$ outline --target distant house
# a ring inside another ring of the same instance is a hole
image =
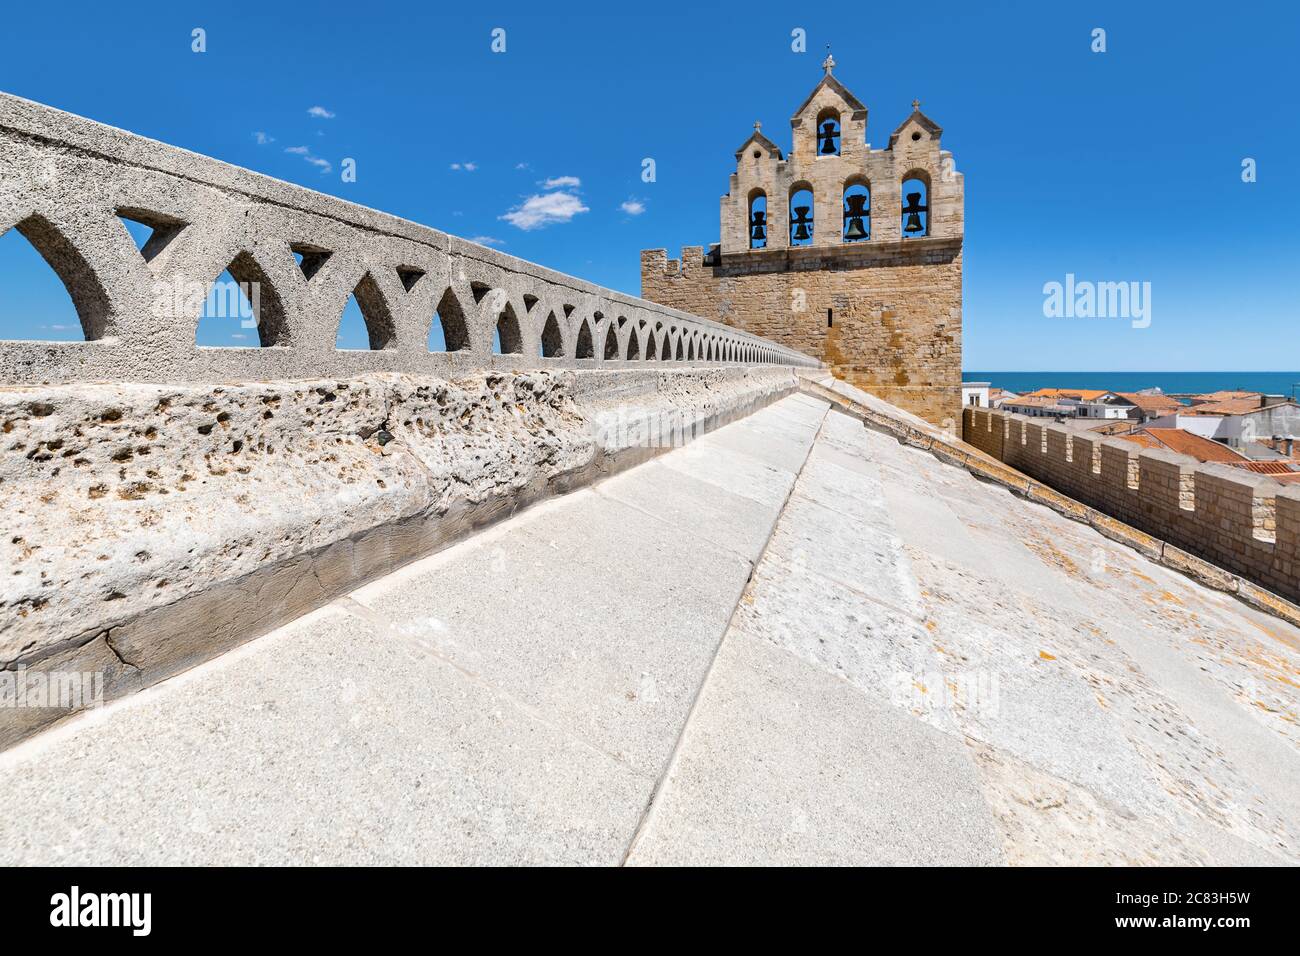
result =
[[[1189,400],[1192,406],[1244,399],[1253,399],[1257,405],[1262,404],[1260,393],[1255,392],[1227,390],[1190,396]]]
[[[1136,418],[1133,406],[1120,401],[1116,393],[1102,390],[1043,388],[1027,394],[1012,402],[1003,401],[999,407],[1022,414],[1041,417],[1047,416],[1104,420]]]
[[[1186,430],[1237,449],[1265,440],[1294,441],[1300,438],[1300,404],[1287,400],[1264,404],[1268,397],[1257,395],[1200,402],[1171,415],[1163,416],[1149,423],[1153,429],[1174,428]]]
[[[1129,416],[1142,424],[1166,415],[1176,413],[1186,407],[1179,401],[1167,395],[1140,393],[1115,393],[1117,398],[1122,403],[1133,407],[1135,413]]]
[[[1135,405],[1122,401],[1115,393],[1107,393],[1098,399],[1089,401],[1082,401],[1078,403],[1078,415],[1082,418],[1101,420],[1121,419],[1128,420],[1139,420],[1138,410]]]
[[[1013,399],[1004,399],[999,406],[1001,410],[1031,417],[1077,417],[1077,404],[1065,404],[1059,399],[1030,393]]]
[[[962,382],[962,406],[969,406],[987,408],[992,407],[990,397],[990,382]]]
[[[1176,428],[1145,428],[1114,436],[1150,448],[1161,448],[1191,456],[1202,462],[1218,462],[1228,464],[1248,464],[1249,460],[1246,456],[1222,444],[1189,431]]]
[[[1183,429],[1150,427],[1138,429],[1130,433],[1114,436],[1146,447],[1162,448],[1190,456],[1201,462],[1219,463],[1255,473],[1266,475],[1284,483],[1300,483],[1300,460],[1278,456],[1266,461],[1253,460],[1252,457],[1222,443]]]

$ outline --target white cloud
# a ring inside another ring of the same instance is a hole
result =
[[[477,164],[473,162],[456,162],[449,165],[452,170],[472,172],[478,168]]]
[[[485,246],[501,246],[505,244],[503,240],[498,239],[493,236],[473,236],[470,241]]]
[[[629,199],[621,204],[619,208],[625,213],[632,216],[636,216],[642,214],[646,208],[644,203],[635,199]]]
[[[575,215],[590,211],[576,195],[564,191],[529,196],[523,203],[499,217],[520,229],[526,231],[546,226],[551,224],[569,222]]]
[[[248,338],[247,334],[241,333],[232,333],[230,338],[237,340],[243,340]]]
[[[308,115],[316,118],[329,119],[334,118],[336,114],[328,110],[321,106],[317,105],[310,107],[307,111]]]
[[[257,131],[252,134],[255,141],[258,145],[266,145],[275,141],[275,138],[270,136],[262,131]]]
[[[581,185],[580,178],[573,176],[561,176],[548,179],[541,184],[545,189],[558,189],[577,188]]]
[[[530,168],[528,163],[524,162],[519,162],[513,167],[517,170],[526,170]]]
[[[323,174],[332,171],[332,165],[325,159],[312,155],[309,146],[294,146],[285,148],[286,153],[302,156],[305,161],[319,168]]]

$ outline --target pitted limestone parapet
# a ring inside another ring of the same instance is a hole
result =
[[[548,495],[559,494],[660,453],[793,391],[797,382],[788,367],[677,370],[477,372],[453,380],[392,374],[208,386],[106,384],[0,388],[0,514],[4,515],[0,588],[0,669],[101,671],[109,698],[155,682],[300,615],[367,580],[432,551]],[[0,707],[0,746],[61,714]]]

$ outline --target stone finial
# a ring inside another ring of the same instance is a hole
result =
[[[913,99],[912,104],[914,111],[919,111],[921,104],[919,99]]]
[[[827,48],[827,55],[822,64],[822,66],[827,76],[831,76],[833,68],[836,64],[830,51],[830,46],[828,43]]]
[[[756,133],[761,133],[761,121],[754,121],[753,127]]]

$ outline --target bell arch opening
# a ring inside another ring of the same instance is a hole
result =
[[[930,214],[930,180],[928,174],[921,170],[912,170],[903,177],[901,190],[903,201],[901,213],[903,238],[918,238],[930,235],[932,224]]]

